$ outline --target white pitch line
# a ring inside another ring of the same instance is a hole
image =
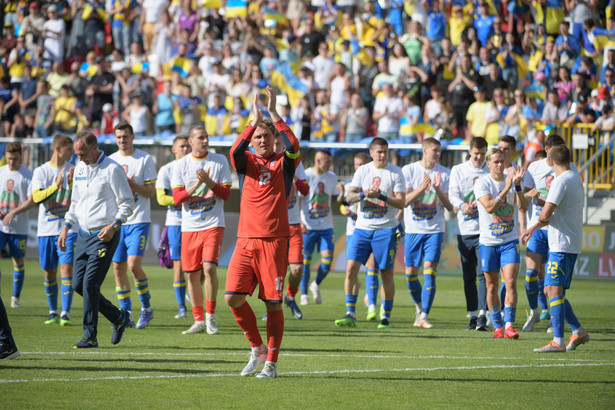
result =
[[[482,366],[433,367],[390,369],[352,369],[294,372],[282,372],[277,374],[283,376],[314,375],[356,374],[389,372],[407,372],[430,371],[476,370],[493,369],[528,368],[576,367],[584,367],[615,366],[615,363],[577,363],[565,364],[553,363],[555,364],[525,365],[504,365]],[[215,374],[191,375],[160,375],[138,376],[113,376],[94,378],[90,377],[84,378],[46,378],[11,380],[0,380],[0,384],[42,382],[64,382],[97,381],[134,380],[157,379],[201,378],[224,377],[236,377],[240,375],[236,373],[219,373]]]
[[[302,357],[353,358],[400,359],[448,359],[471,360],[524,360],[547,361],[562,361],[569,362],[573,361],[584,362],[601,362],[610,363],[610,360],[594,359],[560,358],[530,357],[496,357],[474,356],[427,355],[416,356],[398,355],[368,355],[346,354],[320,354],[298,353],[280,353],[279,356],[292,357]],[[250,352],[205,352],[183,353],[157,352],[124,352],[102,351],[74,351],[44,352],[41,351],[37,352],[19,352],[23,355],[92,355],[147,356],[247,356]]]

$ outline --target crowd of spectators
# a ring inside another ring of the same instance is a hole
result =
[[[603,129],[613,129],[612,109],[615,97],[615,48],[609,49],[615,26],[614,0],[385,0],[375,1],[349,0],[222,0],[52,0],[48,1],[6,0],[2,12],[3,35],[0,44],[0,106],[2,113],[0,133],[8,137],[47,137],[57,132],[72,133],[91,126],[103,134],[111,133],[115,121],[130,121],[137,135],[185,132],[193,124],[204,123],[210,135],[225,135],[240,131],[246,125],[255,93],[262,94],[281,64],[287,64],[306,90],[296,98],[282,98],[281,114],[303,140],[354,142],[375,135],[402,142],[415,142],[435,133],[439,138],[465,140],[481,135],[493,143],[503,133],[540,146],[534,130],[550,125],[592,123]]]

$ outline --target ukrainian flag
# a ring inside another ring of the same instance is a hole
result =
[[[82,18],[84,21],[88,19],[92,13],[93,12],[94,12],[98,13],[103,22],[109,21],[108,20],[108,15],[103,4],[102,6],[98,5],[95,8],[89,1],[84,7],[82,14]]]
[[[513,52],[508,52],[514,61],[516,65],[519,77],[519,79],[523,79],[527,76],[529,69],[527,62],[523,58],[523,57]],[[504,54],[501,53],[497,55],[496,59],[502,69],[505,68]]]
[[[267,21],[274,21],[279,25],[286,25],[287,21],[286,16],[278,11],[267,6],[265,6],[264,11],[264,20]]]
[[[247,0],[228,0],[226,4],[226,18],[247,17]]]
[[[206,8],[214,8],[218,9],[222,7],[222,1],[220,0],[203,0],[202,2],[202,6]]]
[[[191,59],[180,57],[176,57],[171,64],[171,71],[175,71],[180,73],[181,77],[184,78],[188,76],[193,63]]]
[[[610,30],[595,28],[591,34],[593,37],[593,42],[596,49],[601,49],[607,47],[615,47],[615,30]]]
[[[287,94],[289,98],[289,102],[291,106],[298,106],[301,98],[309,92],[308,87],[299,80],[293,73],[290,65],[285,61],[278,63],[271,72],[270,80],[272,85],[278,88],[283,92]]]
[[[527,98],[534,98],[539,99],[543,102],[545,100],[545,96],[543,87],[539,85],[535,84],[528,85],[530,86],[525,87],[524,92]]]

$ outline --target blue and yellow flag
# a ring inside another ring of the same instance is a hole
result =
[[[591,34],[593,35],[593,42],[596,49],[601,49],[607,47],[615,47],[615,30],[609,30],[597,28],[594,28]]]
[[[287,21],[286,16],[278,11],[267,6],[265,6],[264,9],[264,18],[265,22],[269,21],[273,21],[277,23],[275,24],[282,25],[286,25]]]
[[[247,0],[228,0],[226,4],[226,17],[229,18],[246,17],[248,13],[247,8]]]
[[[206,8],[213,8],[218,9],[222,7],[222,1],[220,0],[203,0],[202,2],[202,6]]]
[[[290,66],[285,60],[277,64],[271,72],[270,80],[272,85],[288,95],[290,105],[295,107],[299,105],[300,99],[309,92],[308,87],[300,81],[300,79],[296,77]]]

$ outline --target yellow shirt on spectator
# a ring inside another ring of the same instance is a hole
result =
[[[60,75],[56,73],[52,72],[47,76],[47,81],[50,85],[50,89],[49,93],[52,97],[57,98],[60,96],[59,92],[62,86],[66,83],[68,79],[68,75],[64,74],[65,75]]]
[[[450,36],[451,44],[455,46],[460,45],[463,31],[471,25],[470,20],[468,16],[464,15],[464,16],[460,18],[453,16],[450,18],[449,23]]]
[[[485,135],[486,125],[485,117],[486,111],[490,103],[489,101],[485,101],[481,102],[475,101],[477,102],[472,103],[467,111],[466,120],[471,123],[470,131],[473,137],[482,137]]]
[[[56,100],[54,105],[56,113],[54,121],[61,124],[64,129],[69,130],[75,127],[76,123],[76,119],[73,110],[76,101],[75,97],[63,97],[59,96]]]

